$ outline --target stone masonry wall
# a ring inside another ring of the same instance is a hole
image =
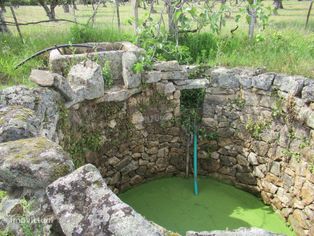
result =
[[[263,73],[257,70],[216,68],[210,72],[211,76],[210,85],[206,92],[203,110],[203,124],[207,131],[216,133],[219,138],[216,142],[206,143],[201,146],[201,167],[203,174],[207,172],[218,178],[261,196],[264,202],[271,205],[289,222],[298,235],[314,235],[314,229],[314,136],[314,113],[313,108],[314,96],[314,81],[298,76],[290,76],[272,73]],[[207,157],[211,159],[202,165],[202,159]]]
[[[60,210],[64,204],[71,206],[76,197],[71,196],[69,202],[59,202],[63,189],[73,185],[82,184],[76,191],[83,191],[81,199],[90,199],[85,183],[93,183],[92,187],[114,200],[104,199],[105,212],[111,212],[112,202],[117,202],[128,217],[130,209],[119,202],[117,198],[106,186],[117,193],[154,177],[169,175],[183,175],[185,169],[186,153],[186,136],[180,128],[180,98],[182,90],[190,89],[207,88],[203,106],[202,131],[209,138],[199,139],[199,174],[210,175],[260,196],[288,221],[298,235],[314,235],[314,104],[314,82],[303,77],[266,73],[260,70],[216,68],[212,70],[181,66],[176,61],[155,63],[152,71],[136,74],[131,70],[137,54],[126,53],[122,59],[124,85],[120,84],[109,88],[105,87],[100,65],[88,60],[72,66],[67,79],[63,75],[35,69],[31,75],[32,81],[45,88],[31,89],[19,86],[0,91],[0,187],[8,192],[8,197],[1,202],[0,221],[7,227],[16,228],[5,221],[19,203],[21,198],[27,196],[36,202],[41,201],[45,203],[47,215],[51,215],[54,222],[61,220],[59,230],[68,235],[81,228],[68,228],[68,224],[62,224],[63,214]],[[103,223],[97,215],[94,227],[86,229],[91,232]],[[49,185],[49,203],[44,189]],[[110,224],[110,213],[108,223],[102,230],[109,230]],[[105,194],[99,186],[104,186],[109,194]],[[194,79],[188,79],[188,73],[193,74]],[[136,217],[136,222],[142,222],[142,217]],[[115,227],[114,232],[121,230],[120,226]],[[47,232],[55,227],[48,225]],[[73,219],[77,219],[75,213],[71,212]],[[84,166],[73,172],[74,167]],[[82,219],[88,215],[82,211]],[[126,228],[132,232],[132,224]],[[94,164],[97,169],[92,166],[86,163]],[[70,172],[73,173],[59,179]],[[65,161],[68,165],[62,166]]]
[[[110,102],[99,100],[86,102],[68,110],[66,115],[67,119],[61,119],[59,134],[61,145],[71,154],[77,166],[87,163],[93,164],[97,167],[109,186],[116,192],[126,189],[133,185],[138,184],[149,178],[178,173],[184,169],[184,164],[180,157],[184,156],[183,142],[185,137],[182,135],[180,127],[176,118],[178,118],[180,106],[180,91],[170,90],[165,92],[162,87],[162,84],[147,85],[143,90],[125,101],[115,102]],[[180,162],[177,161],[178,157]]]

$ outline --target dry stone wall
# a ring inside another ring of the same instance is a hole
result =
[[[20,227],[7,221],[11,214],[21,213],[21,199],[25,197],[38,204],[31,216],[51,216],[53,220],[45,228],[45,232],[57,231],[56,235],[70,235],[74,232],[81,236],[85,232],[106,232],[111,235],[140,235],[139,231],[144,235],[170,235],[168,231],[147,221],[118,199],[115,194],[154,177],[169,175],[183,175],[185,171],[186,136],[180,126],[180,102],[182,90],[204,88],[206,92],[203,105],[202,130],[208,138],[199,138],[199,174],[213,176],[259,196],[281,214],[289,222],[298,235],[314,235],[314,147],[314,81],[302,77],[268,73],[261,70],[216,68],[212,70],[190,66],[180,66],[176,61],[155,63],[151,71],[136,75],[132,70],[132,65],[142,51],[124,42],[116,54],[114,50],[101,55],[117,63],[120,71],[116,73],[113,87],[107,88],[101,76],[101,66],[81,55],[69,55],[71,63],[74,57],[81,62],[69,69],[69,75],[55,73],[48,71],[34,70],[30,78],[41,87],[32,89],[21,86],[0,90],[0,186],[8,192],[8,196],[1,202],[0,227],[8,227],[19,235],[23,235]],[[57,73],[59,64],[63,66],[69,62],[67,55],[57,55],[53,52],[50,64]],[[72,188],[75,195],[92,203],[89,213],[85,212],[86,206],[78,203],[72,195]],[[73,206],[77,209],[73,212],[60,210]],[[257,230],[261,235],[270,233]],[[73,172],[74,166],[82,167]],[[93,183],[87,187],[83,183]]]
[[[116,192],[123,190],[140,183],[147,179],[159,176],[176,174],[185,168],[181,158],[184,154],[184,142],[185,138],[181,130],[178,120],[180,101],[180,91],[169,91],[165,94],[163,88],[158,91],[157,87],[163,87],[163,83],[145,87],[140,93],[136,94],[124,101],[112,101],[108,102],[100,100],[86,102],[67,111],[67,118],[60,121],[59,140],[66,150],[71,153],[76,164],[79,165],[86,163],[91,163],[97,166],[109,186]]]
[[[314,231],[314,158],[313,119],[314,115],[313,106],[314,98],[313,81],[299,76],[290,76],[272,73],[264,73],[258,70],[217,68],[211,71],[211,83],[206,92],[203,110],[203,124],[209,132],[216,132],[219,138],[216,142],[205,143],[200,148],[202,173],[209,171],[212,175],[253,193],[260,195],[265,203],[272,205],[292,226],[298,235],[313,235]],[[203,162],[210,156],[210,161]]]

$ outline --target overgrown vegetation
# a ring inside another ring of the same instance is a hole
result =
[[[179,33],[177,41],[167,35],[167,30],[162,27],[157,35],[156,31],[159,26],[156,22],[159,14],[154,14],[149,17],[143,17],[144,12],[139,16],[146,20],[140,20],[139,24],[144,24],[136,36],[129,30],[131,26],[126,23],[121,32],[104,22],[111,22],[112,13],[109,8],[101,9],[99,14],[104,14],[106,20],[98,18],[93,28],[79,25],[70,28],[69,24],[49,25],[41,25],[22,27],[24,43],[15,35],[0,34],[0,86],[8,86],[18,84],[32,85],[28,79],[31,68],[47,68],[48,54],[35,58],[16,70],[14,68],[17,63],[39,50],[52,45],[71,42],[76,43],[108,41],[132,41],[145,48],[149,56],[136,64],[134,70],[139,73],[154,60],[177,60],[181,63],[188,64],[203,64],[213,66],[219,65],[232,66],[242,66],[265,67],[268,71],[284,72],[290,74],[301,74],[314,78],[313,66],[314,62],[314,46],[313,21],[309,23],[308,31],[304,31],[301,22],[304,12],[301,3],[289,2],[285,3],[288,10],[280,10],[276,16],[271,16],[269,21],[260,14],[260,18],[262,27],[266,21],[269,28],[259,30],[250,42],[247,35],[247,24],[244,15],[241,11],[235,11],[233,17],[227,17],[232,8],[227,4],[224,8],[211,13],[215,17],[209,21],[197,21],[203,28],[195,33]],[[196,25],[186,20],[190,17],[196,17],[194,9],[180,11],[176,16],[180,29],[192,29]],[[25,12],[17,8],[17,17],[25,21],[30,21],[35,14],[44,19],[45,15],[44,11],[38,11],[29,6],[29,11]],[[77,17],[79,23],[85,23],[87,17],[91,10],[80,5]],[[130,17],[130,5],[120,6],[123,11],[121,16],[123,25]],[[285,15],[290,9],[295,9],[297,14],[289,17]],[[70,17],[63,13],[61,9],[57,8],[57,14],[64,18]],[[162,12],[162,5],[160,4],[155,6],[157,11]],[[242,14],[242,19],[235,22],[235,18]],[[236,25],[239,27],[236,31],[230,32]],[[111,23],[115,24],[117,20],[113,18]],[[14,31],[14,27],[10,27],[10,31]],[[269,6],[269,2],[264,3]]]
[[[256,139],[260,139],[260,136],[263,132],[269,126],[269,122],[263,120],[259,120],[255,121],[251,118],[249,118],[247,122],[245,127],[248,132],[249,132],[252,137]]]

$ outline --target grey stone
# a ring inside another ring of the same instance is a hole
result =
[[[107,186],[103,180],[97,168],[89,164],[78,169],[72,173],[62,178],[60,178],[47,187],[47,194],[52,206],[54,212],[61,226],[63,231],[66,236],[75,235],[103,235],[130,236],[165,235],[166,231],[159,226],[151,223],[139,214],[134,211],[131,207],[121,201]]]
[[[302,98],[306,104],[307,103],[314,102],[314,82],[310,81],[311,82],[307,81],[305,84],[305,85],[302,91]]]
[[[257,75],[259,76],[254,76],[252,80],[253,87],[257,88],[258,89],[269,91],[271,87],[275,77],[275,75],[270,73],[264,73],[266,74]]]
[[[78,102],[84,101],[85,99],[90,100],[104,96],[104,80],[102,75],[101,68],[98,64],[89,60],[85,61],[73,66],[70,70],[68,76],[68,80],[69,84],[73,91],[75,95],[75,101]]]
[[[166,72],[181,71],[182,69],[178,62],[176,61],[164,61],[162,62],[158,62],[153,65],[153,70],[162,71],[162,72]]]
[[[67,80],[62,76],[58,74],[49,72],[50,71],[39,70],[33,69],[30,76],[30,80],[43,87],[52,87],[56,89],[66,100],[67,101],[71,101],[75,99],[73,90],[71,88]]]
[[[306,125],[313,129],[314,129],[314,111],[308,111],[306,116],[306,120],[305,121]]]
[[[240,85],[239,80],[234,74],[233,71],[222,67],[218,68],[215,68],[211,73],[212,79],[212,83],[217,84],[219,87],[223,88],[238,89]]]
[[[254,236],[285,236],[282,234],[278,234],[267,231],[263,229],[255,228],[241,228],[243,227],[233,230],[224,230],[206,231],[198,232],[190,231],[186,232],[186,236]]]
[[[182,90],[196,89],[207,88],[209,85],[209,81],[206,79],[192,79],[194,80],[189,79],[191,80],[186,80],[182,81],[185,83],[181,83],[181,80],[179,83],[175,82],[176,86],[177,89]]]
[[[20,139],[34,137],[39,134],[39,129],[40,125],[39,120],[36,116],[34,111],[28,108],[21,107],[21,106],[14,105],[12,106],[8,106],[0,107],[0,143],[5,142],[12,141]]]
[[[104,95],[96,100],[96,103],[109,102],[119,102],[127,100],[129,98],[135,94],[141,92],[141,88],[139,88],[127,89],[115,86],[115,87],[112,88],[108,90],[105,90]]]
[[[246,89],[248,89],[252,87],[252,76],[244,74],[243,76],[242,74],[238,76],[239,80],[239,82],[241,86],[242,87]]]
[[[251,152],[250,154],[249,152],[248,159],[249,163],[252,165],[258,165],[259,164],[257,159],[257,155],[255,153]]]
[[[169,82],[165,84],[163,83],[159,83],[155,84],[157,85],[157,91],[158,91],[165,94],[171,94],[176,91],[176,89],[173,83],[171,82]]]
[[[126,88],[135,88],[140,86],[141,82],[141,74],[136,74],[134,71],[133,73],[133,68],[134,64],[138,61],[138,58],[136,54],[132,52],[124,52],[122,58],[123,76],[124,84]]]
[[[59,118],[60,102],[62,102],[61,96],[56,92],[50,89],[46,88],[37,88],[33,89],[22,86],[13,86],[0,91],[0,103],[8,106],[15,105],[24,107],[35,111],[35,116],[37,117],[41,124],[39,128],[38,133],[47,137],[53,140],[57,139],[56,134],[56,126]]]
[[[270,166],[270,172],[277,176],[280,176],[281,172],[280,170],[281,166],[281,164],[279,162],[273,161]]]
[[[67,174],[74,170],[74,166],[67,153],[65,153],[61,147],[55,143],[43,137],[23,139],[0,144],[0,156],[2,157],[0,161],[0,176],[2,181],[8,186],[13,186],[31,188],[44,188],[58,178]]]
[[[52,86],[54,83],[54,75],[58,75],[59,74],[54,74],[49,72],[49,71],[42,70],[32,69],[30,76],[30,80],[39,85],[39,86],[48,87]]]
[[[147,83],[155,83],[160,81],[161,79],[161,72],[159,71],[149,71],[145,73],[144,72],[143,78],[144,76],[144,82]]]
[[[297,96],[301,95],[301,91],[303,87],[304,83],[304,77],[298,76],[297,76],[277,75],[276,76],[273,83],[274,86],[282,91],[286,92],[293,95],[293,96]]]
[[[236,173],[236,178],[242,183],[252,185],[256,185],[257,180],[256,179],[252,174],[248,173]]]
[[[164,80],[176,81],[179,80],[187,80],[188,78],[188,74],[184,71],[175,71],[171,72],[161,72],[161,79]]]

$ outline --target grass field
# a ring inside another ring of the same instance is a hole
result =
[[[210,28],[206,28],[200,33],[183,37],[180,43],[187,47],[193,59],[192,63],[202,62],[212,65],[265,67],[269,70],[283,72],[291,74],[301,74],[314,78],[314,11],[311,16],[308,30],[304,28],[309,1],[300,1],[284,1],[285,9],[279,10],[278,15],[271,16],[269,26],[266,31],[261,32],[257,30],[257,38],[252,42],[247,41],[247,24],[243,19],[239,25],[239,29],[232,36],[229,31],[236,26],[234,19],[228,17],[227,22],[220,35],[210,34]],[[0,86],[6,86],[16,84],[22,84],[31,85],[27,78],[32,67],[45,67],[47,63],[47,55],[32,61],[17,70],[13,68],[18,62],[39,50],[49,46],[61,43],[89,41],[116,41],[125,40],[132,41],[134,37],[132,26],[128,24],[131,14],[130,5],[126,4],[120,7],[122,30],[118,33],[117,22],[114,5],[107,4],[107,7],[100,7],[95,21],[94,28],[80,34],[70,29],[73,24],[63,22],[24,26],[20,26],[26,43],[22,44],[14,27],[9,26],[13,34],[9,36],[0,36]],[[19,23],[47,19],[44,10],[38,6],[26,6],[15,9]],[[76,17],[79,23],[86,23],[92,13],[92,7],[79,5]],[[56,11],[57,18],[74,20],[73,13],[64,13],[62,8],[58,7]],[[163,6],[156,6],[157,12],[153,17],[158,18]],[[7,11],[5,15],[7,21],[13,21],[10,11]],[[144,16],[148,10],[140,9],[140,16]],[[266,1],[265,5],[271,5],[273,1]],[[236,8],[230,7],[231,11],[236,12]]]

